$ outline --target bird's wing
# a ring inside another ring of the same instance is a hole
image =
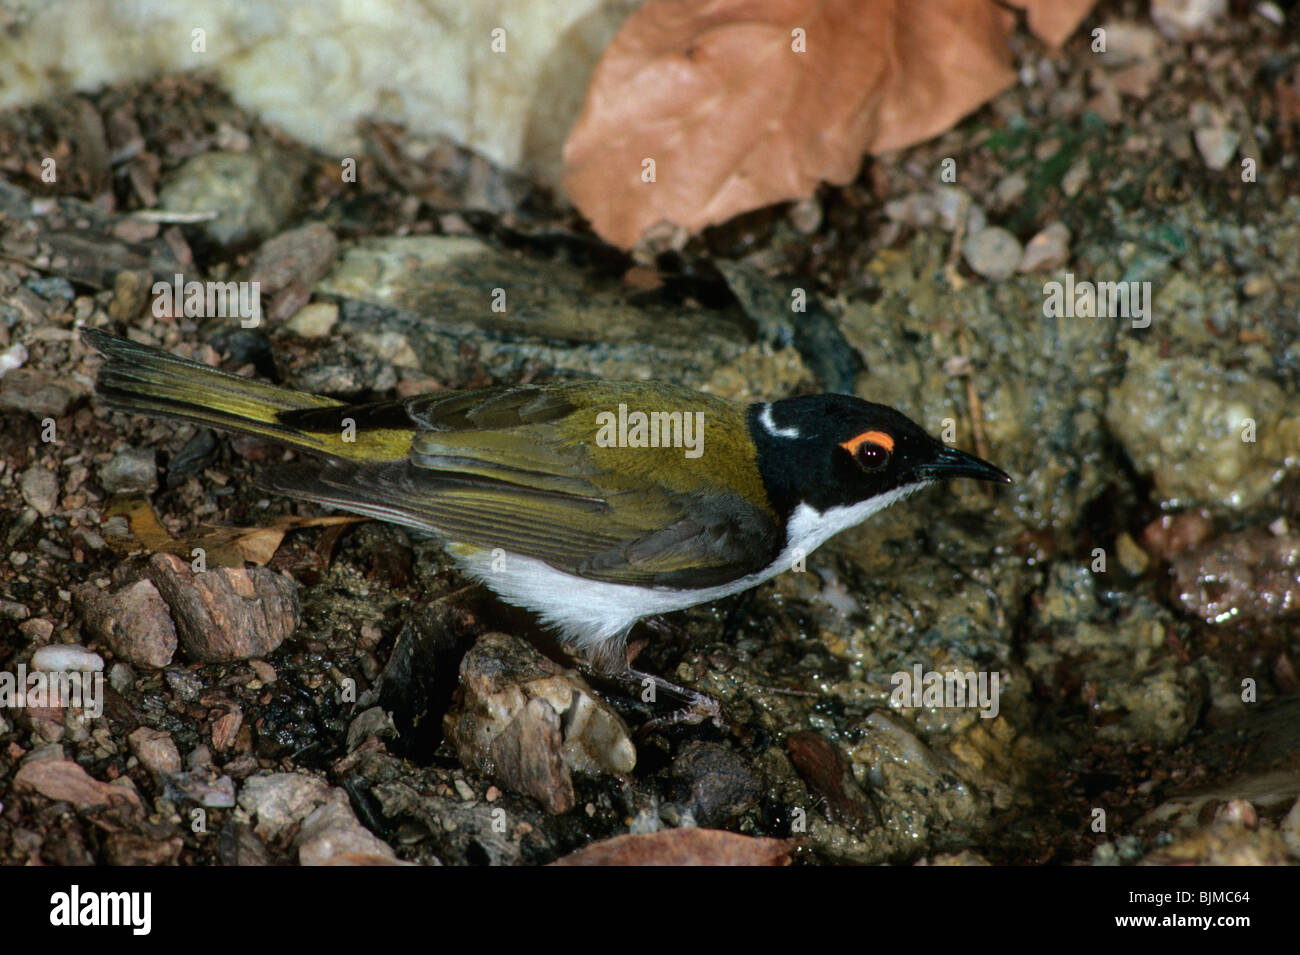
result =
[[[701,587],[723,584],[765,567],[783,545],[772,515],[749,497],[722,485],[707,452],[692,460],[679,448],[598,447],[596,415],[624,404],[648,410],[661,407],[684,411],[704,406],[706,431],[725,460],[743,420],[728,404],[685,389],[562,383],[429,395],[399,403],[415,431],[408,460],[371,463],[342,460],[277,469],[261,480],[267,488],[437,533],[448,540],[533,557],[571,574],[612,583]],[[400,426],[397,402],[350,409],[357,428]],[[293,427],[337,429],[342,408],[294,413]]]

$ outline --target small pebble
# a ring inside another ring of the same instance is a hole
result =
[[[1227,11],[1227,0],[1151,0],[1150,13],[1152,21],[1165,36],[1175,40],[1191,39],[1202,35],[1211,30],[1217,21],[1223,18]]]
[[[327,336],[337,323],[339,314],[338,305],[331,303],[311,303],[298,310],[285,324],[288,330],[304,338],[322,338]]]
[[[157,486],[157,471],[154,450],[149,450],[131,448],[119,452],[99,469],[100,480],[104,490],[112,494],[124,492],[149,492]]]
[[[963,244],[963,254],[970,268],[983,277],[995,280],[1007,279],[1013,275],[1022,258],[1022,248],[1016,237],[1007,230],[995,226],[986,228],[969,236]]]
[[[1236,153],[1240,140],[1239,135],[1231,129],[1220,126],[1198,127],[1194,132],[1195,144],[1207,168],[1216,171],[1225,169]]]
[[[31,659],[30,668],[34,670],[72,672],[87,672],[102,671],[105,665],[102,657],[84,647],[74,644],[57,644],[42,647],[35,651]]]
[[[1070,231],[1064,224],[1057,222],[1044,228],[1027,243],[1018,267],[1019,272],[1047,271],[1063,265],[1069,258]]]
[[[1090,164],[1085,156],[1076,161],[1065,174],[1061,181],[1061,188],[1066,197],[1072,198],[1078,195],[1091,176]]]
[[[59,490],[58,480],[54,472],[35,463],[24,472],[20,480],[20,488],[23,499],[43,517],[48,517],[56,509]]]

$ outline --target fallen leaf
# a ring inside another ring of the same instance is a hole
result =
[[[663,830],[654,833],[622,835],[595,843],[555,861],[554,866],[679,866],[686,865],[721,866],[789,865],[792,844],[790,840],[751,837],[720,830],[689,828]]]
[[[665,221],[694,232],[745,211],[811,195],[821,180],[843,185],[856,177],[864,154],[901,148],[934,136],[1014,82],[1008,41],[1017,15],[992,0],[932,0],[923,4],[886,0],[650,0],[630,16],[596,67],[582,112],[565,145],[565,190],[602,238],[631,248],[648,228]],[[1055,42],[1071,19],[1077,23],[1093,0],[1021,0],[1030,27]]]
[[[261,566],[270,562],[288,530],[310,527],[332,527],[362,522],[368,518],[353,516],[302,517],[291,515],[282,516],[264,526],[246,527],[200,525],[180,537],[173,537],[161,523],[149,502],[142,498],[119,498],[111,502],[104,510],[104,519],[120,515],[127,519],[132,539],[137,546],[126,545],[120,548],[132,552],[168,553],[189,560],[196,549],[202,549],[207,566],[241,568],[247,562]]]

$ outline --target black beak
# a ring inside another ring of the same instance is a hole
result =
[[[918,466],[916,470],[918,477],[924,480],[939,480],[963,477],[1008,484],[1013,483],[1012,478],[1003,471],[990,463],[976,456],[954,448],[943,446],[937,453],[932,461]]]

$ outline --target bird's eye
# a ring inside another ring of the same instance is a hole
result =
[[[868,472],[879,471],[888,465],[894,446],[894,439],[883,431],[869,430],[840,445],[851,454],[858,465]]]
[[[854,455],[856,461],[865,471],[877,471],[883,469],[889,462],[891,454],[885,447],[865,440],[857,448]]]

